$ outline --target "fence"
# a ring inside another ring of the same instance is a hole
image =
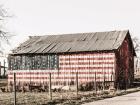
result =
[[[97,72],[94,72],[94,76],[93,73],[91,76],[89,73],[89,77],[83,79],[79,73],[80,72],[75,72],[68,74],[64,74],[64,77],[58,75],[62,75],[61,74],[51,73],[51,85],[53,90],[57,91],[60,90],[76,90],[76,84],[78,84],[78,86],[79,90],[83,91],[90,90],[102,90],[107,89],[111,86],[114,86],[114,77],[115,77],[113,73],[112,74],[110,77],[109,82],[107,79],[106,81],[105,73],[102,80],[102,81],[98,79],[100,77],[97,74]],[[16,72],[17,77],[16,78],[16,82],[17,88],[20,92],[21,89],[28,90],[32,90],[37,88],[41,91],[47,91],[47,90],[49,87],[49,75],[50,73],[46,72],[48,73],[41,72],[44,73],[41,75],[41,73],[39,75],[36,71],[36,73],[37,74],[33,75],[32,72],[28,72],[32,75],[25,76],[20,74],[21,72],[20,73]],[[10,78],[10,82],[8,82],[9,87],[12,88],[13,86],[13,76],[12,76],[14,72],[13,71],[10,75],[10,77],[8,79]],[[67,75],[72,75],[71,78],[68,78]],[[89,79],[87,78],[93,78],[88,81]],[[35,76],[36,75],[37,75],[37,77]],[[66,71],[65,73],[67,73]],[[58,76],[56,76],[57,74]],[[12,82],[11,80],[12,78]],[[92,76],[94,77],[91,77]],[[24,79],[21,79],[22,78]],[[20,81],[21,80],[23,81]],[[77,81],[79,82],[76,82]]]
[[[88,91],[89,93],[91,92],[93,95],[93,91],[96,95],[98,90],[99,91],[109,89],[110,86],[113,86],[113,83],[115,82],[111,81],[105,81],[105,78],[103,82],[100,82],[96,81],[96,72],[95,74],[95,78],[93,82],[91,82],[84,84],[80,84],[79,81],[78,72],[76,72],[75,79],[74,83],[71,85],[72,84],[68,84],[64,86],[56,86],[52,84],[52,75],[53,74],[49,73],[48,80],[49,78],[48,87],[44,88],[46,87],[40,87],[32,85],[29,85],[28,89],[29,89],[27,93],[31,95],[28,95],[28,97],[29,99],[34,96],[31,94],[33,93],[37,95],[38,93],[39,92],[44,91],[46,90],[47,92],[42,93],[42,94],[46,93],[46,98],[45,100],[61,99],[65,99],[70,100],[72,98],[78,98],[80,96],[85,95],[85,92],[83,91]],[[20,91],[20,90],[17,84],[16,83],[16,73],[14,73],[14,82],[13,86],[14,96],[14,105],[16,105],[17,98],[16,100],[17,97],[18,99],[18,100],[20,99],[16,96],[17,94],[16,92]],[[112,74],[112,76],[111,76],[113,81],[113,76]],[[32,91],[32,93],[29,93],[30,92]],[[21,95],[26,94],[24,93]],[[25,98],[27,97],[22,96]],[[29,100],[26,102],[28,103]],[[22,92],[25,92],[23,91],[22,89]],[[39,93],[40,95],[41,95],[41,93]],[[109,88],[108,86],[109,84]],[[90,92],[89,91],[90,89]]]

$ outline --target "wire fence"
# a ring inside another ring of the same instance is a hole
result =
[[[44,87],[44,91],[40,91],[40,90],[41,89],[36,86],[29,85],[28,92],[23,91],[23,90],[19,92],[19,89],[16,83],[16,73],[14,73],[14,83],[13,88],[12,90],[14,91],[9,98],[6,98],[1,101],[0,99],[0,102],[7,102],[7,105],[9,104],[8,102],[14,103],[14,105],[17,105],[17,103],[21,105],[25,105],[30,103],[30,105],[41,105],[46,104],[51,100],[55,100],[59,101],[59,103],[63,102],[64,100],[70,102],[72,101],[70,100],[74,100],[88,95],[88,96],[93,95],[98,95],[100,90],[101,91],[102,91],[110,89],[111,86],[114,86],[114,82],[112,81],[105,81],[105,78],[103,82],[96,81],[96,72],[95,74],[95,78],[92,82],[88,82],[84,84],[81,84],[79,81],[78,71],[75,76],[75,80],[71,84],[69,83],[65,85],[61,86],[63,85],[58,86],[60,85],[55,86],[57,85],[52,84],[52,75],[50,72],[49,75],[48,86],[46,87]],[[113,78],[112,75],[111,78]],[[7,95],[8,97],[8,94]]]

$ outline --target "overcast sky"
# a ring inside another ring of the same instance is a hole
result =
[[[11,13],[15,16],[9,20],[6,27],[13,33],[18,36],[13,38],[12,45],[14,47],[21,42],[28,36],[35,35],[59,34],[68,33],[79,33],[88,32],[105,31],[120,30],[129,29],[131,34],[131,35],[136,36],[140,38],[140,0],[2,0],[5,6],[9,11]]]

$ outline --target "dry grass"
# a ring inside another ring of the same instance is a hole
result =
[[[17,105],[49,105],[50,103],[55,104],[60,104],[73,103],[73,99],[75,101],[74,103],[76,102],[77,98],[76,93],[74,92],[62,92],[58,93],[58,92],[53,93],[53,99],[51,102],[49,99],[49,94],[46,92],[39,93],[35,92],[27,92],[23,93],[21,92],[19,93],[18,91],[17,96]],[[14,101],[14,93],[1,93],[0,96],[0,105],[13,105]],[[80,92],[78,96],[80,99],[83,96],[87,96],[93,93],[94,92]]]
[[[0,79],[0,87],[4,87],[7,86],[7,81],[8,83],[7,79]]]
[[[53,98],[50,102],[49,98],[49,94],[46,92],[38,93],[40,92],[24,92],[26,93],[18,92],[17,95],[17,105],[57,105],[55,104],[60,105],[79,105],[83,103],[89,102],[93,102],[92,101],[106,98],[110,98],[118,95],[121,95],[134,92],[139,91],[140,91],[140,88],[132,88],[134,89],[129,89],[125,91],[117,91],[113,94],[110,94],[106,92],[108,91],[103,91],[98,93],[98,95],[95,95],[95,92],[91,91],[81,92],[78,93],[78,97],[76,96],[76,92],[53,92]],[[13,96],[14,98],[14,93],[0,93],[0,105],[13,105],[14,101]]]

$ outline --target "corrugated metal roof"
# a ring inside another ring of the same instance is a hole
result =
[[[17,54],[34,53],[54,53],[69,52],[73,52],[90,51],[94,51],[109,50],[113,50],[118,48],[122,43],[124,39],[128,32],[128,30],[123,30],[125,31],[114,31],[104,32],[86,33],[69,34],[59,35],[54,35],[38,36],[30,37],[30,39],[20,45],[20,46],[13,50],[13,54]]]

